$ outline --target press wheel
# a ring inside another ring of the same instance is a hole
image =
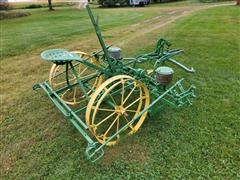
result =
[[[66,71],[66,67],[65,65],[61,65],[53,64],[50,71],[49,78],[49,82],[53,89],[57,90],[67,86]],[[61,97],[67,104],[72,105],[78,104],[85,96],[78,85],[77,85],[72,88],[69,88],[63,91],[60,95]],[[73,66],[74,65],[80,79],[86,78],[98,72],[97,71],[97,70],[88,67],[81,63],[77,62],[73,62]],[[95,89],[101,84],[103,80],[102,76],[98,76],[88,81],[88,83],[90,87],[86,88],[87,93],[90,95],[93,91],[93,89]],[[78,54],[81,58],[85,58],[90,62],[96,65],[98,65],[98,61],[93,57],[92,57],[86,53],[79,51],[74,51],[72,52]],[[77,82],[76,78],[72,73],[72,72],[69,66],[67,75],[68,77],[68,81],[71,85]]]
[[[118,75],[111,78],[106,81],[93,93],[89,102],[87,106],[86,117],[86,123],[89,129],[100,143],[105,143],[108,139],[110,137],[116,133],[123,127],[128,123],[135,117],[144,109],[149,106],[150,102],[149,91],[145,84],[141,82],[136,80],[132,77],[127,75]],[[132,134],[136,132],[141,126],[146,117],[148,112],[146,110],[135,122],[131,124],[125,129],[124,134]],[[120,137],[120,133],[116,137],[108,142],[107,145],[113,145],[117,143]]]

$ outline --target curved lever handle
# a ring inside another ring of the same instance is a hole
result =
[[[171,58],[167,60],[177,65],[182,68],[186,71],[190,73],[195,73],[196,72],[193,67],[189,68],[182,64],[173,59],[172,60]]]

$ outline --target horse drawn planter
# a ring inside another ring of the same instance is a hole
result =
[[[98,21],[94,17],[88,5],[87,8],[88,13],[94,27],[101,46],[102,50],[95,52],[90,55],[80,51],[76,51],[70,52],[63,49],[54,49],[44,51],[41,55],[42,58],[53,63],[48,80],[34,85],[33,89],[43,89],[50,99],[63,114],[76,128],[85,139],[88,144],[85,152],[88,159],[94,162],[104,155],[103,147],[107,145],[111,146],[117,143],[122,135],[127,134],[134,134],[140,128],[149,112],[158,111],[165,105],[169,105],[173,107],[179,107],[185,104],[191,104],[191,100],[195,97],[194,92],[195,88],[192,84],[186,91],[182,85],[183,78],[174,83],[171,82],[173,75],[173,69],[162,64],[170,62],[184,69],[185,71],[193,73],[195,69],[186,67],[172,58],[183,51],[179,49],[169,50],[170,43],[164,39],[160,39],[157,44],[155,51],[151,53],[140,55],[135,58],[122,58],[120,48],[105,45],[98,25]],[[146,63],[151,64],[151,68],[147,69],[137,68],[141,63]]]

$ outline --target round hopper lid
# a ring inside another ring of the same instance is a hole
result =
[[[108,52],[112,52],[112,53],[121,51],[121,48],[117,47],[110,47],[109,49],[108,47]]]
[[[169,67],[165,66],[160,66],[162,67],[158,67],[156,70],[157,73],[163,75],[169,75],[174,73],[173,69]]]

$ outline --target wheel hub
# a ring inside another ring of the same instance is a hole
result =
[[[126,109],[122,106],[116,106],[115,108],[115,112],[119,115],[121,116],[122,115],[126,115],[127,117]]]

